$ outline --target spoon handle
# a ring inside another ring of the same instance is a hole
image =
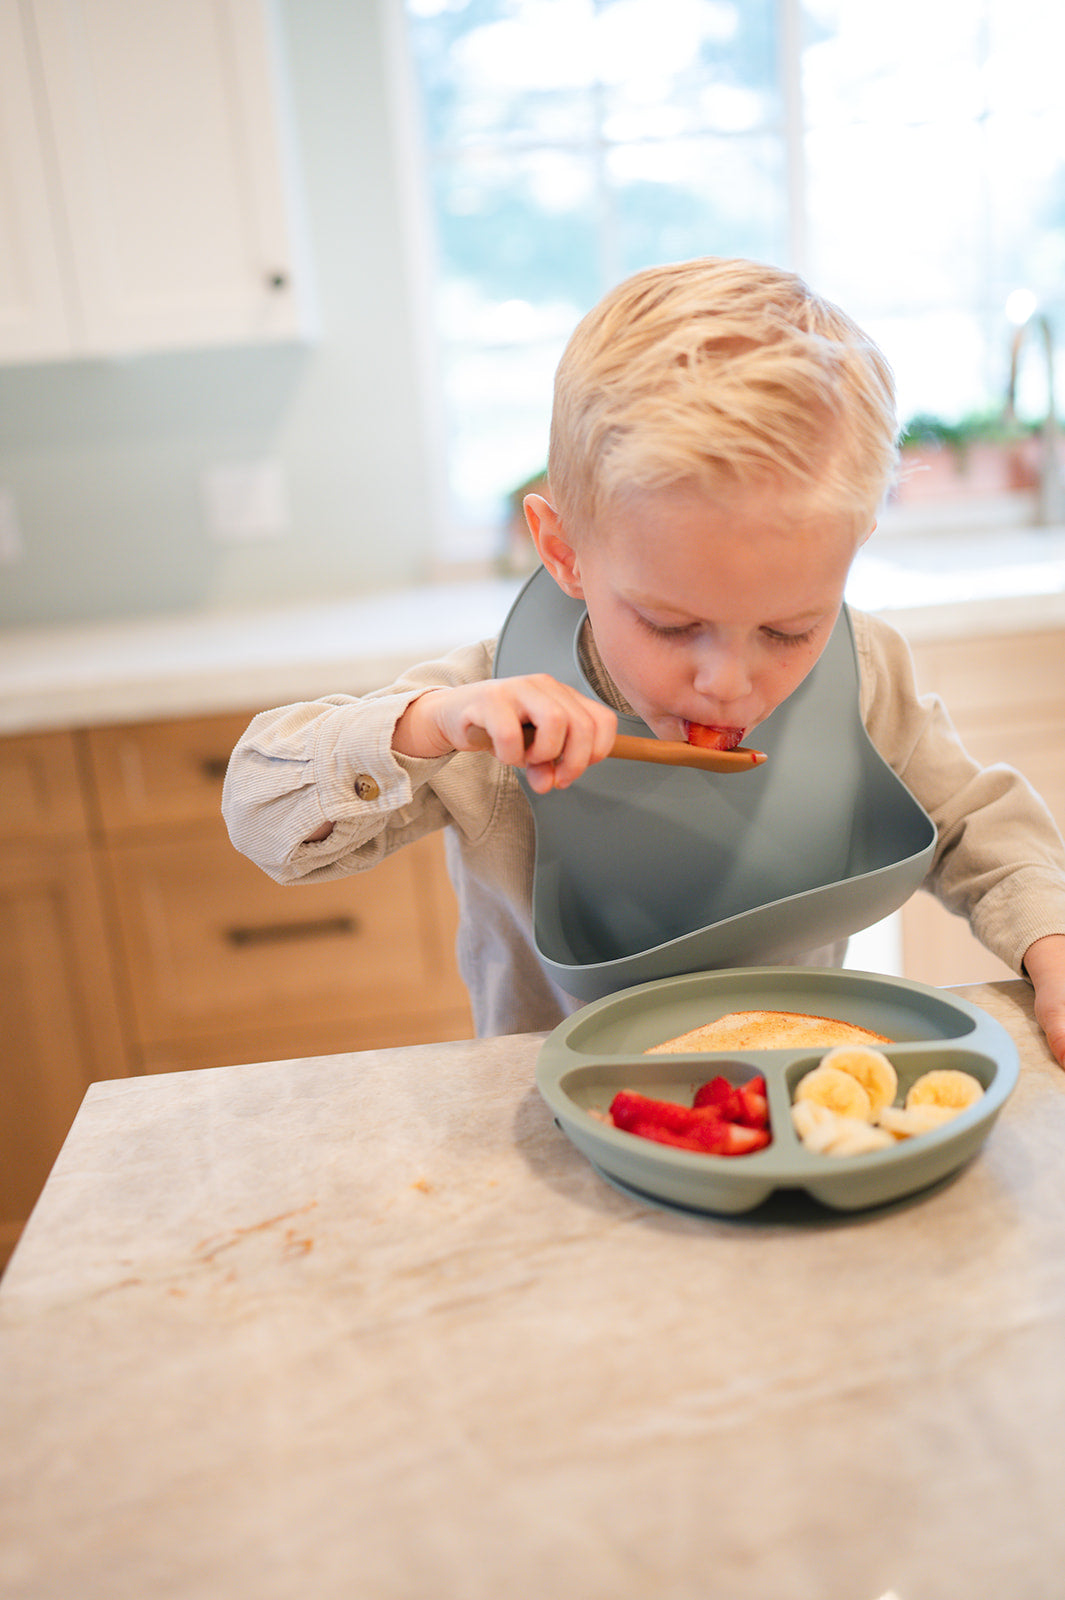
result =
[[[741,746],[731,750],[711,750],[678,741],[669,741],[618,734],[609,753],[611,758],[681,766],[726,774],[749,770],[765,762],[768,757],[762,752]],[[475,749],[491,749],[491,742],[485,730],[471,728],[468,732]],[[532,725],[525,725],[525,747],[531,744],[535,731]]]

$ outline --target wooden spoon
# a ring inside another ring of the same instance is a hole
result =
[[[611,758],[681,766],[722,773],[743,771],[762,764],[768,759],[764,752],[741,746],[728,750],[713,750],[678,741],[670,741],[618,734],[609,753]]]
[[[765,753],[741,746],[730,750],[713,750],[695,746],[681,741],[670,741],[626,735],[617,735],[609,753],[610,758],[680,766],[721,773],[732,773],[748,770],[763,763],[768,759]],[[486,730],[471,727],[469,734],[473,748],[486,750],[491,749],[491,741]],[[531,745],[536,729],[527,723],[524,730],[526,749]]]

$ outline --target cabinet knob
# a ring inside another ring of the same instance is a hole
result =
[[[266,281],[267,287],[275,291],[280,291],[286,289],[289,284],[289,278],[286,272],[277,271],[267,274]]]

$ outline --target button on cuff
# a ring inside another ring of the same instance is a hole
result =
[[[365,773],[358,773],[354,779],[354,789],[356,797],[362,801],[369,802],[378,799],[380,794],[380,787],[376,779]]]

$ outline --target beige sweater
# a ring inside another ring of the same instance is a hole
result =
[[[405,707],[424,690],[491,677],[494,644],[483,643],[458,649],[442,661],[414,666],[393,685],[360,698],[338,695],[260,713],[232,753],[222,810],[234,845],[281,884],[333,878],[369,868],[393,851],[435,829],[444,828],[449,868],[459,901],[458,958],[480,1036],[552,1028],[578,1004],[549,981],[536,958],[532,929],[534,833],[531,811],[514,771],[484,754],[455,754],[430,761],[398,756],[390,749],[394,727]],[[932,817],[939,835],[928,886],[951,910],[966,916],[983,944],[1019,973],[1026,948],[1039,936],[1065,932],[1065,845],[1046,807],[1020,775],[1001,764],[982,768],[967,755],[937,697],[918,697],[909,650],[901,636],[879,619],[852,611],[860,668],[862,717],[874,745]],[[302,842],[328,820],[335,826],[326,841]],[[607,701],[625,710],[608,680],[595,685]],[[839,950],[809,952],[815,965],[842,958]]]

